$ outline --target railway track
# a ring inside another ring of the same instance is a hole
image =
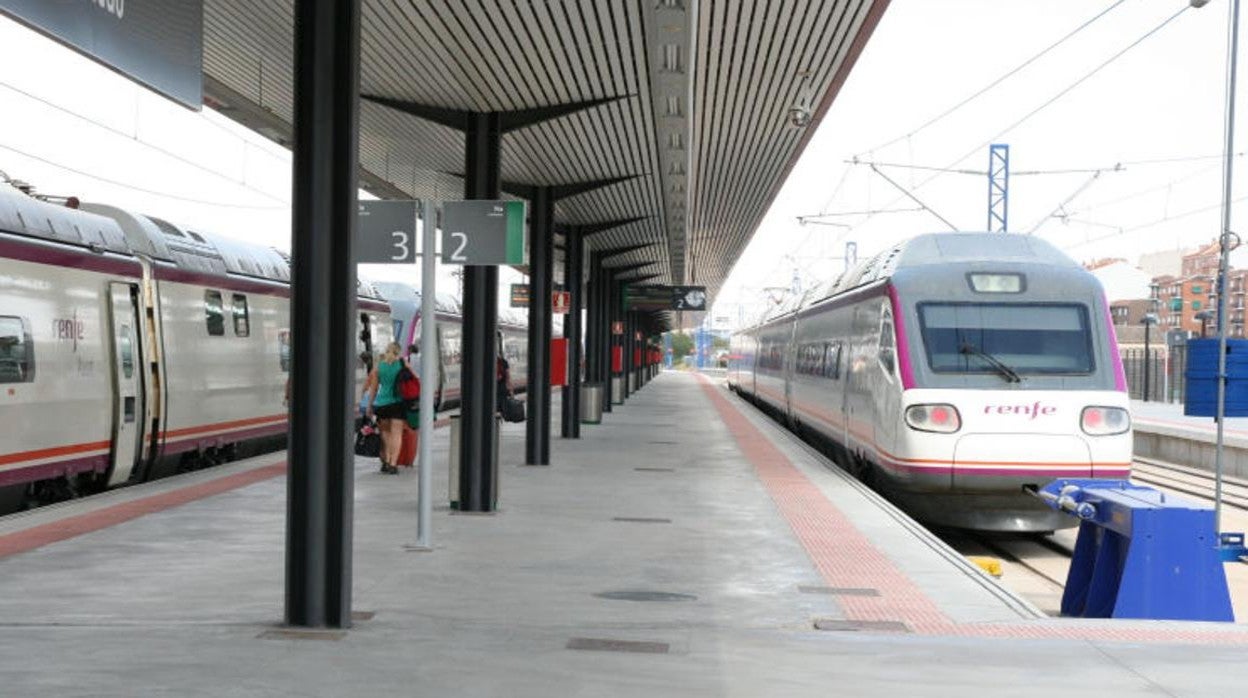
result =
[[[1136,482],[1159,487],[1205,500],[1213,501],[1214,495],[1214,473],[1202,469],[1138,457],[1134,459],[1132,478]],[[1225,506],[1248,512],[1248,481],[1240,478],[1223,476],[1222,502]]]

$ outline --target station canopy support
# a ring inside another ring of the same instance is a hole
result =
[[[352,585],[352,515],[354,466],[351,407],[355,402],[356,275],[352,245],[357,216],[357,146],[360,19],[359,0],[298,0],[295,5],[295,74],[291,323],[293,344],[292,352],[285,586],[285,621],[292,626],[345,628],[350,626]]]

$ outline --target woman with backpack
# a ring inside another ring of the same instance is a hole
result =
[[[386,348],[380,359],[370,373],[365,388],[368,397],[368,416],[377,415],[382,440],[381,461],[381,472],[393,474],[398,472],[396,465],[401,449],[408,408],[408,399],[401,393],[410,392],[409,382],[416,377],[401,354],[401,346],[396,342],[391,342]]]

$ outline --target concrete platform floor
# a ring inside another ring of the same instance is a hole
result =
[[[90,504],[41,511],[0,526],[0,610],[0,696],[369,696],[396,695],[513,696],[887,696],[1046,695],[1074,690],[1110,691],[1115,696],[1224,696],[1238,694],[1248,679],[1248,633],[1233,625],[1070,621],[1043,618],[866,492],[719,387],[689,374],[665,373],[574,442],[554,438],[551,467],[523,467],[523,427],[508,424],[503,435],[500,512],[493,515],[461,515],[436,507],[433,552],[414,552],[416,474],[382,475],[362,459],[356,464],[355,607],[363,615],[350,631],[293,639],[277,632],[282,613],[285,483],[271,457],[192,476],[191,480],[114,493]],[[445,501],[447,431],[436,441],[435,502]],[[815,630],[814,619],[882,622],[869,631]]]

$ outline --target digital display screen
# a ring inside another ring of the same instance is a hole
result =
[[[1023,275],[1013,273],[970,273],[968,277],[972,290],[981,293],[1021,293],[1024,287]]]

